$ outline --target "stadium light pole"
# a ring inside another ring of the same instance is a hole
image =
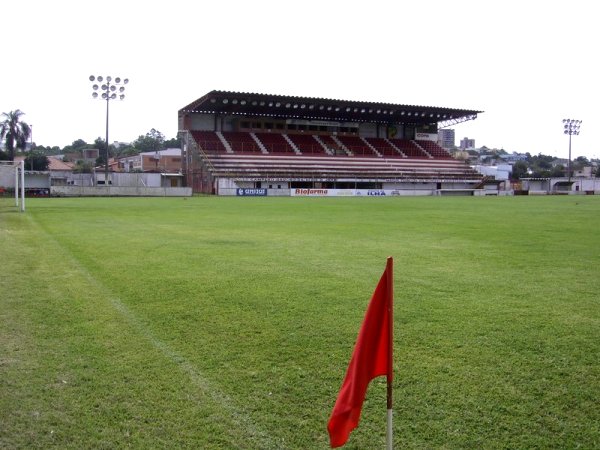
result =
[[[109,106],[110,100],[124,100],[125,96],[125,85],[130,81],[126,78],[122,80],[119,76],[113,79],[111,76],[105,76],[107,77],[90,75],[89,80],[94,83],[92,87],[93,91],[92,96],[95,99],[101,98],[101,99],[106,101],[106,135],[105,140],[106,150],[105,173],[105,186],[108,186],[109,148]],[[98,92],[99,88],[102,91],[100,96]],[[96,82],[104,84],[99,85]]]
[[[564,134],[569,134],[569,149],[568,172],[568,178],[569,184],[571,181],[571,136],[580,134],[580,128],[582,121],[574,119],[563,119],[563,124]]]

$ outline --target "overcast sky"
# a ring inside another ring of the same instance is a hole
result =
[[[64,146],[80,138],[88,142],[105,135],[105,102],[93,99],[89,74],[129,78],[125,100],[110,102],[109,141],[131,141],[155,128],[169,138],[177,136],[177,111],[211,90],[220,90],[484,110],[476,120],[455,126],[457,143],[464,137],[475,139],[477,146],[568,157],[568,137],[562,133],[562,118],[582,119],[581,135],[572,137],[572,156],[600,157],[597,128],[600,122],[599,59],[600,30],[595,2],[587,0],[556,1],[520,0],[491,1],[473,0],[431,0],[424,2],[400,0],[301,0],[144,1],[31,0],[4,2],[1,7],[3,52],[0,74],[0,113],[20,109],[27,114],[22,119],[33,126],[33,140],[39,145]]]

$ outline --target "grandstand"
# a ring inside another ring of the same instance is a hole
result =
[[[436,142],[439,128],[475,119],[480,111],[435,107],[219,91],[212,91],[179,110],[179,129],[184,145],[183,169],[187,184],[195,192],[225,195],[292,195],[313,190],[330,195],[360,195],[377,191],[376,195],[459,193],[471,194],[484,188],[487,180],[465,163],[455,159]]]

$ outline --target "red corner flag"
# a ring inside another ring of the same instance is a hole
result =
[[[352,430],[358,426],[363,403],[369,382],[378,376],[387,375],[388,391],[388,411],[391,411],[392,351],[393,286],[393,260],[390,256],[387,261],[386,268],[373,294],[357,339],[352,357],[349,364],[346,375],[328,423],[331,448],[343,446],[347,441]]]

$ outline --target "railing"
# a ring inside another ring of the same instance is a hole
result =
[[[221,141],[217,139],[213,140],[200,140],[196,141],[198,146],[208,153],[224,153],[227,151],[225,147]]]
[[[263,153],[257,143],[253,142],[237,141],[231,141],[227,140],[231,148],[234,153]]]
[[[266,143],[263,141],[261,141],[263,144],[268,153],[277,153],[296,154],[294,150],[290,144],[286,143]]]

